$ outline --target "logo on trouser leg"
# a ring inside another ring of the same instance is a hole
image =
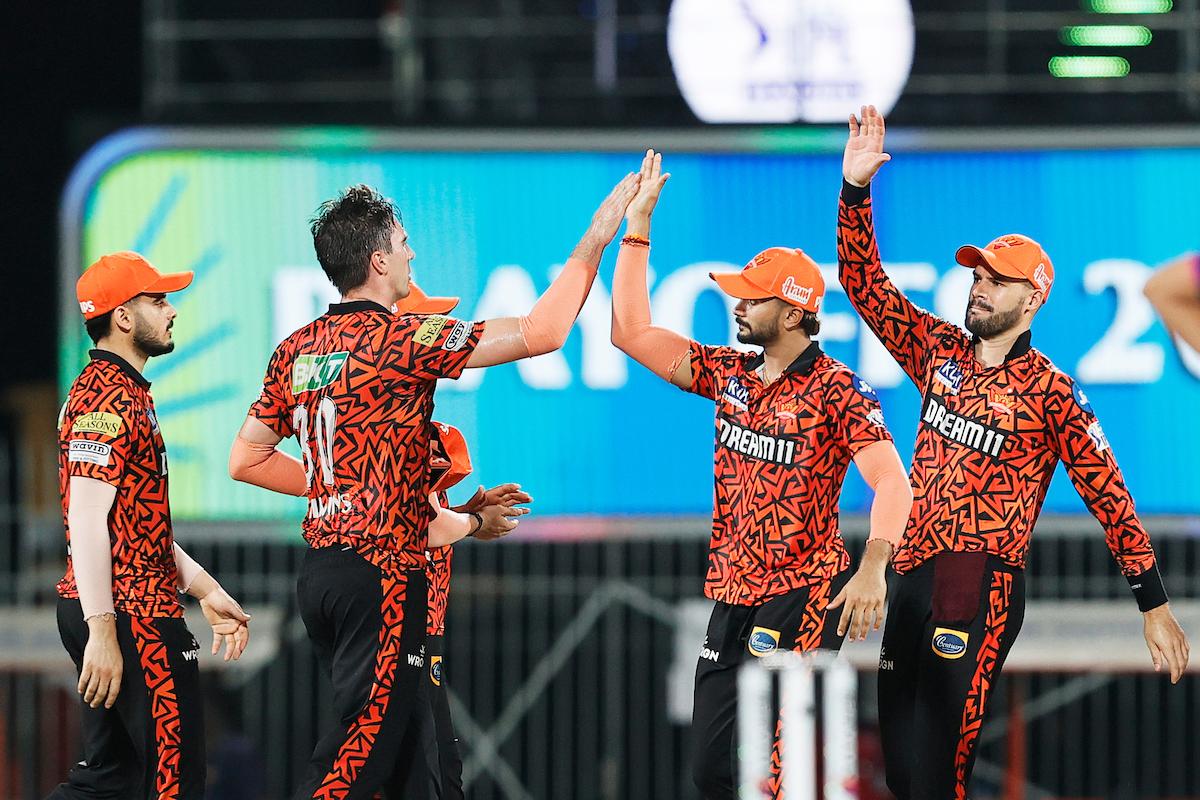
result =
[[[757,657],[763,657],[775,651],[779,647],[780,631],[755,626],[752,630],[747,642],[748,652]]]
[[[940,657],[953,660],[962,657],[966,651],[970,633],[940,627],[935,629],[931,643],[932,650]]]
[[[430,678],[433,685],[440,686],[442,679],[442,656],[438,655],[433,655],[430,660]]]

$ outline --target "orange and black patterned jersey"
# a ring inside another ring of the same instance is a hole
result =
[[[117,487],[109,518],[114,608],[135,617],[182,617],[182,610],[177,591],[177,571],[168,495],[167,457],[147,380],[129,363],[109,351],[91,350],[91,361],[73,382],[59,418],[59,480],[68,547],[66,574],[56,587],[60,597],[78,598],[70,546],[68,515],[71,476],[91,478]]]
[[[728,604],[750,605],[803,586],[830,579],[850,564],[839,529],[838,505],[843,479],[855,452],[874,442],[891,439],[875,392],[844,365],[825,355],[815,341],[772,383],[765,386],[759,372],[764,356],[691,342],[692,384],[689,391],[716,401],[715,478],[713,528],[705,587],[705,596]]]
[[[428,499],[430,489],[428,468],[434,391],[438,378],[458,378],[482,335],[483,325],[441,316],[396,315],[370,300],[333,304],[329,312],[285,338],[270,359],[261,396],[249,411],[283,438],[295,435],[300,443],[307,481],[308,510],[302,525],[303,537],[314,548],[348,544],[377,566],[407,569],[424,567],[428,525],[434,513]]]
[[[450,588],[451,566],[454,548],[452,545],[435,548],[430,548],[426,551],[427,559],[426,566],[427,588],[427,635],[443,635]],[[443,508],[448,508],[448,496],[443,492],[438,495],[439,502]]]
[[[1024,568],[1031,535],[1057,463],[1061,460],[1081,497],[1105,530],[1108,545],[1124,574],[1132,580],[1156,566],[1153,550],[1099,421],[1081,388],[1030,345],[1028,331],[1018,339],[1002,365],[987,368],[974,358],[974,339],[963,330],[913,305],[887,277],[878,256],[869,191],[844,185],[838,220],[838,252],[841,283],[855,308],[922,393],[923,402],[910,475],[915,500],[906,532],[893,561],[897,572],[909,571],[939,551],[985,551],[1015,567]]]

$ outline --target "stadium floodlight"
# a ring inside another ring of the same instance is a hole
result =
[[[1168,13],[1172,10],[1173,4],[1172,0],[1083,0],[1083,8],[1093,13],[1110,14],[1159,14]]]
[[[1120,78],[1128,75],[1130,68],[1129,62],[1124,58],[1113,56],[1055,56],[1050,59],[1048,66],[1049,71],[1055,78]]]
[[[1135,25],[1083,25],[1079,26],[1067,26],[1060,29],[1059,38],[1064,45],[1086,47],[1136,47],[1149,45],[1153,37],[1151,30],[1145,26]]]

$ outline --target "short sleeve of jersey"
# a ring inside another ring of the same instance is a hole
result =
[[[481,338],[485,323],[465,321],[441,315],[420,316],[402,315],[389,326],[388,339],[381,357],[380,369],[385,379],[401,382],[430,381],[443,378],[454,379],[461,375]]]
[[[124,386],[110,383],[88,390],[70,401],[62,435],[67,444],[66,462],[68,475],[95,479],[119,487],[134,446],[136,418],[134,411],[134,398]]]
[[[283,439],[290,438],[293,434],[291,415],[286,392],[287,383],[289,379],[291,359],[287,358],[287,342],[285,341],[276,350],[270,359],[259,398],[251,405],[249,413],[268,426]]]
[[[731,361],[739,358],[742,354],[732,348],[703,345],[695,341],[690,342],[690,352],[692,375],[692,383],[687,391],[713,400],[717,399],[723,379]]]
[[[879,441],[891,441],[892,437],[886,426],[881,406],[877,394],[872,386],[847,369],[840,369],[830,373],[827,380],[826,397],[838,442],[846,448],[852,456],[864,447]]]

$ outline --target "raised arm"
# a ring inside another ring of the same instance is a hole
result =
[[[1145,636],[1156,670],[1165,662],[1169,667],[1173,683],[1177,682],[1187,665],[1189,650],[1186,636],[1170,610],[1167,596],[1149,537],[1137,516],[1133,499],[1098,420],[1084,393],[1065,374],[1052,373],[1046,395],[1047,412],[1051,434],[1051,446],[1062,462],[1078,493],[1105,531],[1106,542],[1121,571],[1128,581],[1144,618]]]
[[[689,340],[674,332],[652,325],[647,280],[650,226],[651,217],[662,188],[670,175],[661,171],[661,154],[648,150],[642,162],[639,192],[626,210],[626,236],[619,251],[613,284],[611,341],[614,345],[660,377],[684,389],[690,388],[693,382]]]
[[[1200,253],[1189,253],[1175,259],[1156,270],[1145,284],[1144,293],[1162,320],[1164,325],[1171,334],[1180,338],[1195,351],[1200,352]]]
[[[849,136],[843,160],[843,183],[839,205],[837,232],[837,246],[840,282],[855,309],[912,380],[920,386],[924,380],[931,341],[940,334],[953,332],[955,328],[909,301],[888,277],[882,267],[876,241],[870,193],[870,182],[879,169],[891,156],[883,151],[885,130],[883,117],[870,105],[862,109],[862,124],[851,114],[849,120]]]
[[[562,347],[589,293],[604,251],[615,235],[627,206],[636,193],[640,176],[636,173],[630,173],[616,185],[594,214],[590,225],[562,270],[526,316],[486,320],[480,340],[466,364],[466,368],[479,368],[552,352]]]

